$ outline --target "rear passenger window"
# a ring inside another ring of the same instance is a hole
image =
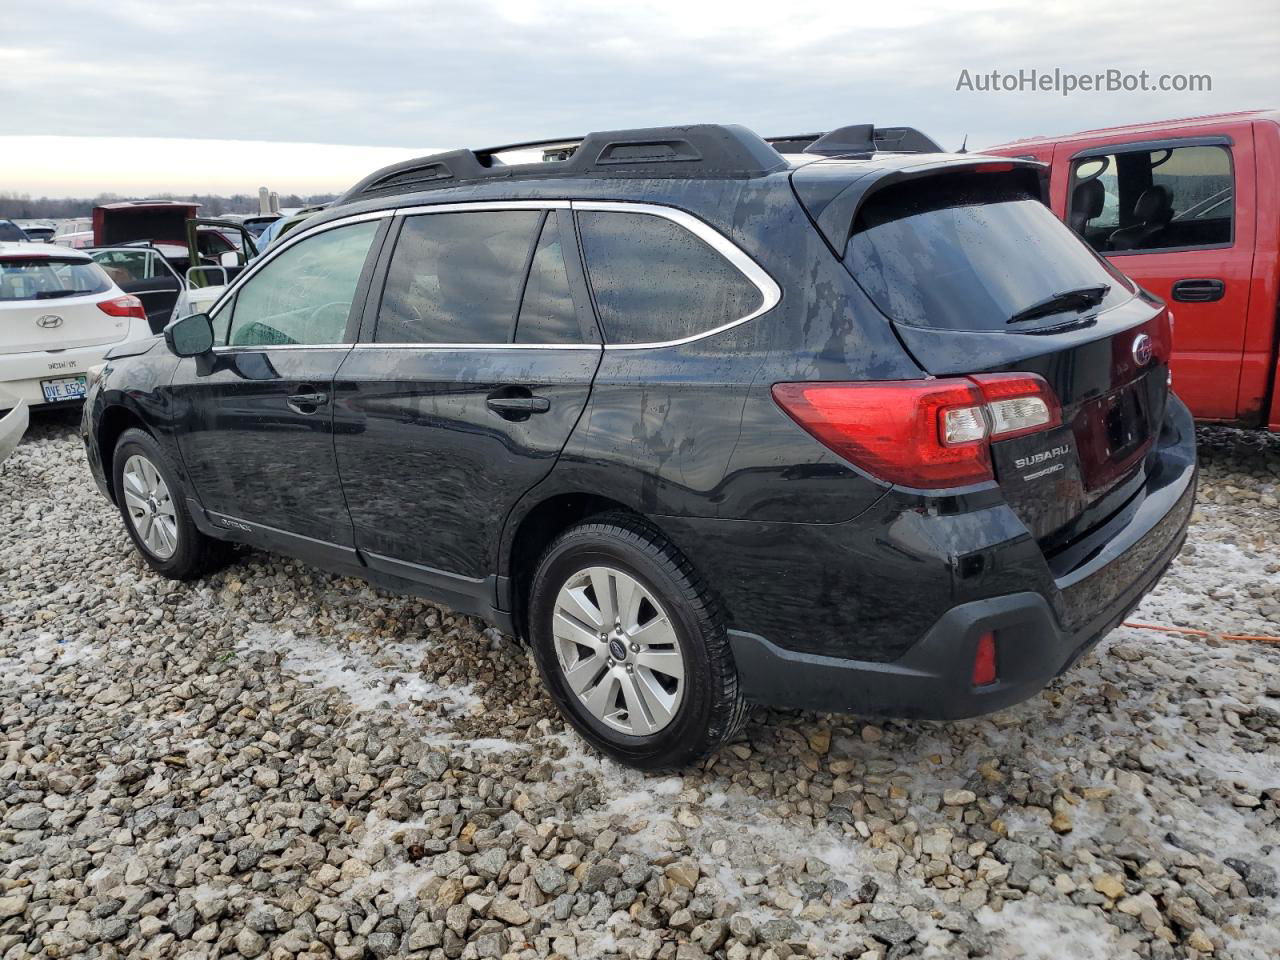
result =
[[[390,263],[377,323],[375,341],[385,343],[510,343],[513,338],[522,279],[541,213],[536,210],[427,214],[406,219]]]
[[[572,297],[561,241],[557,213],[553,211],[548,214],[532,261],[517,325],[516,343],[546,344],[583,342],[583,335]]]
[[[761,306],[761,291],[718,252],[686,228],[663,217],[636,213],[583,211],[577,215],[587,269],[607,341],[614,344],[654,343],[680,339],[703,333],[745,317]]]
[[[1094,249],[1104,253],[1151,251],[1229,245],[1233,237],[1234,180],[1229,149],[1211,144],[1129,152],[1084,158],[1073,162],[1068,221]]]

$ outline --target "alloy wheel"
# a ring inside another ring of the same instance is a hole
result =
[[[594,718],[617,731],[636,736],[654,735],[673,721],[684,694],[684,661],[677,632],[662,605],[635,577],[609,566],[592,566],[576,572],[564,584],[556,597],[552,630],[558,662],[567,686]]]
[[[175,507],[168,487],[156,466],[144,456],[136,454],[128,457],[122,472],[122,490],[130,523],[147,550],[158,559],[165,560],[173,556],[178,547],[178,533]]]

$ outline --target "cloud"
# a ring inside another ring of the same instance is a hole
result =
[[[30,135],[182,137],[384,145],[483,145],[629,126],[706,120],[740,122],[767,134],[823,129],[849,122],[911,123],[952,147],[968,132],[971,145],[1114,123],[1265,106],[1280,87],[1280,11],[1271,0],[1246,0],[1206,12],[1204,5],[1172,0],[1155,8],[979,0],[962,8],[949,3],[837,4],[815,0],[618,4],[612,0],[429,2],[418,0],[169,0],[163,4],[138,0],[46,0],[7,17],[0,47],[0,102],[5,103],[5,133]],[[1113,68],[1213,75],[1212,92],[1082,94],[957,92],[959,72],[1034,68],[1090,72]]]

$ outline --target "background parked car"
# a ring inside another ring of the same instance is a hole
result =
[[[15,221],[24,232],[30,242],[52,242],[56,232],[56,224],[51,220],[23,220]]]
[[[10,220],[4,219],[0,219],[0,242],[28,242],[28,238],[26,234],[17,224]]]
[[[16,447],[27,428],[29,420],[27,403],[0,386],[0,464],[6,459]]]
[[[87,389],[89,368],[100,362],[110,345],[152,336],[141,300],[121,290],[101,267],[86,254],[49,244],[0,243],[0,387],[31,406],[81,401]]]

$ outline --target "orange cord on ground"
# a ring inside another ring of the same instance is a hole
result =
[[[1265,643],[1280,644],[1280,637],[1269,636],[1224,634],[1195,629],[1172,627],[1131,621],[1127,621],[1122,624],[1127,627],[1199,637],[1219,637],[1223,639]]]

